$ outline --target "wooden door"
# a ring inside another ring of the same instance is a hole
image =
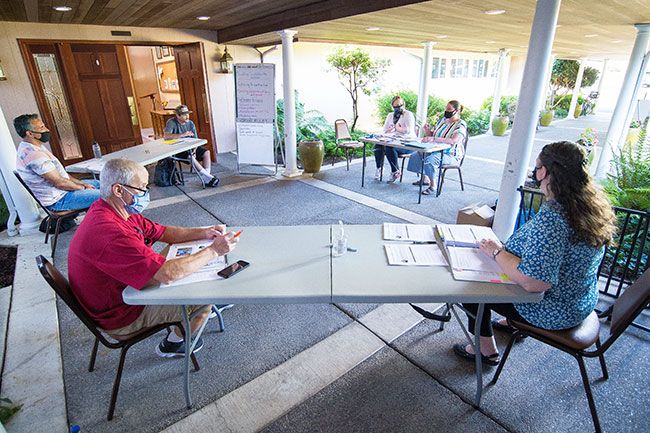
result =
[[[109,153],[142,143],[135,98],[132,90],[124,46],[107,44],[81,44],[63,44],[62,53],[67,71],[66,76],[70,83],[75,107],[80,119],[80,140],[82,147],[89,151],[88,156],[92,155],[91,145],[94,140],[100,144],[103,153]]]
[[[207,146],[210,150],[214,159],[216,160],[215,155],[216,148],[213,137],[209,99],[207,94],[203,60],[203,51],[200,43],[193,43],[174,47],[174,54],[181,97],[182,104],[187,105],[189,109],[193,112],[190,116],[196,126],[198,136],[208,142]]]

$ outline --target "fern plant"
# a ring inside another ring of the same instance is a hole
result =
[[[631,143],[625,143],[615,154],[613,160],[615,175],[609,175],[604,187],[612,202],[616,206],[641,210],[650,210],[650,138],[647,130],[650,117],[646,117],[643,123],[637,140]]]

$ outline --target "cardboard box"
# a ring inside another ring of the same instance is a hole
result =
[[[491,208],[486,205],[473,204],[459,210],[457,216],[456,224],[467,224],[492,227],[494,212]]]

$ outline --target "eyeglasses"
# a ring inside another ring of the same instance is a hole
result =
[[[121,186],[131,188],[141,192],[141,194],[133,194],[140,197],[141,197],[149,193],[149,188],[145,188],[145,189],[140,188],[129,185],[121,184]]]

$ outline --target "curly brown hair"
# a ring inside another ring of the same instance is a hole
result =
[[[603,192],[594,182],[588,170],[588,161],[585,153],[577,144],[567,141],[562,141],[549,144],[544,147],[539,155],[539,161],[547,170],[550,176],[549,187],[556,201],[563,207],[570,226],[573,230],[574,241],[581,241],[595,247],[599,247],[610,244],[616,231],[616,218],[610,202]]]

